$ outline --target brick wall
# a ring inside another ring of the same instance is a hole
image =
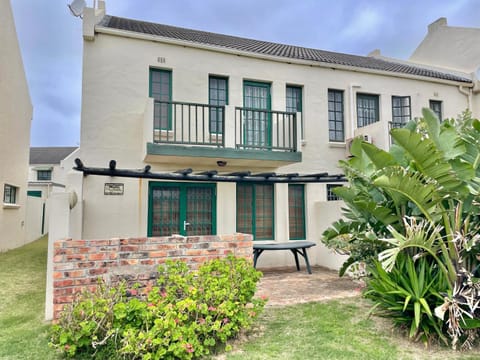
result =
[[[54,319],[57,319],[65,304],[71,303],[77,293],[85,289],[94,290],[98,277],[102,277],[109,283],[114,283],[120,280],[125,280],[129,283],[139,283],[143,286],[149,287],[155,282],[158,265],[163,264],[168,259],[184,261],[194,269],[207,260],[224,257],[231,253],[238,257],[252,258],[252,235],[236,234],[234,235],[182,237],[183,236],[168,237],[136,238],[101,240],[59,240],[54,243],[53,272],[53,295]]]

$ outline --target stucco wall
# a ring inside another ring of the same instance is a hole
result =
[[[412,117],[420,116],[422,107],[428,107],[430,100],[443,100],[443,117],[455,117],[468,106],[467,97],[459,92],[456,84],[429,79],[412,79],[398,76],[328,68],[309,64],[291,64],[286,61],[276,61],[158,42],[97,33],[93,41],[84,41],[84,59],[81,134],[81,145],[78,154],[86,166],[106,167],[111,159],[117,160],[117,168],[144,168],[145,133],[151,132],[151,123],[144,127],[149,91],[149,68],[172,70],[172,100],[208,104],[208,75],[227,76],[229,83],[229,106],[243,106],[243,81],[249,80],[271,83],[272,110],[285,111],[286,84],[303,86],[303,114],[305,135],[302,148],[302,162],[276,168],[266,161],[262,167],[252,161],[241,166],[218,169],[215,157],[201,162],[194,158],[181,164],[164,163],[161,157],[149,162],[152,172],[168,172],[191,166],[196,171],[216,169],[227,172],[240,170],[308,173],[339,173],[338,161],[345,158],[345,144],[328,142],[328,89],[343,90],[346,139],[358,133],[371,134],[374,144],[386,149],[389,145],[388,122],[392,120],[391,96],[410,96]],[[83,238],[106,238],[116,236],[146,236],[148,208],[148,180],[89,176],[82,179]],[[306,216],[307,240],[319,242],[322,231],[335,219],[341,216],[339,207],[326,203],[320,206],[315,204],[326,200],[325,184],[307,184],[306,189]],[[236,224],[235,184],[217,184],[217,229],[219,234],[235,232]],[[379,94],[380,121],[365,128],[356,129],[356,93]],[[288,198],[283,185],[275,185],[275,236],[274,241],[288,241]],[[337,268],[341,261],[321,246],[316,246],[310,253],[314,263]],[[261,266],[277,266],[294,264],[289,252],[278,254],[265,254],[261,259]],[[120,196],[104,196],[104,184],[108,182],[124,183],[124,194]]]
[[[20,246],[26,243],[25,217],[26,213],[28,160],[29,154],[30,131],[32,115],[32,107],[16,32],[10,1],[0,1],[0,93],[0,251],[6,250]],[[3,204],[4,190],[5,184],[17,187],[17,198],[15,206],[7,206]]]

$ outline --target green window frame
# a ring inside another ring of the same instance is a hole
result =
[[[216,188],[215,184],[205,183],[200,184],[196,183],[179,183],[157,182],[150,182],[149,186],[148,213],[148,225],[147,232],[148,236],[170,236],[173,234],[179,234],[183,236],[216,235]]]
[[[289,240],[306,240],[305,213],[305,188],[303,184],[289,184],[288,189],[289,217]]]
[[[222,106],[228,105],[228,77],[214,76],[210,75],[209,78],[209,105],[213,105]],[[209,119],[209,125],[210,133],[221,134],[223,133],[223,122],[225,114],[223,109],[215,108],[210,108]]]
[[[431,110],[435,113],[440,121],[442,121],[443,120],[442,115],[442,101],[436,100],[430,100],[429,102],[429,106]]]
[[[328,89],[328,108],[329,130],[329,141],[334,142],[345,142],[344,114],[344,91],[340,90]]]
[[[155,100],[154,107],[154,129],[167,130],[172,130],[172,108],[171,104],[163,102],[172,102],[172,72],[169,70],[150,68],[149,75],[149,96]],[[162,104],[158,102],[162,100]]]
[[[3,203],[8,204],[16,204],[17,202],[18,187],[12,185],[6,184],[4,184],[4,190]]]
[[[52,178],[52,170],[37,170],[37,180],[42,181],[50,181]]]
[[[360,128],[374,123],[379,121],[379,96],[377,95],[358,93],[357,96],[357,127]]]
[[[247,81],[245,80],[243,85],[244,106],[245,108],[243,116],[243,126],[242,130],[244,134],[243,137],[244,145],[259,149],[266,148],[270,148],[272,141],[272,117],[270,112],[271,110],[271,84],[269,83]]]
[[[273,184],[243,183],[237,183],[236,192],[236,201],[237,211],[236,215],[237,221],[237,232],[252,234],[255,240],[272,240],[274,237],[274,188]]]
[[[407,122],[411,120],[411,100],[410,96],[392,96],[392,127],[396,128],[397,127],[403,127]]]
[[[344,186],[343,185],[335,184],[327,184],[327,201],[334,201],[341,200],[341,199],[338,195],[333,192],[333,189],[340,187]]]
[[[286,85],[286,111],[289,112],[300,113],[301,119],[300,117],[301,134],[301,138],[304,139],[303,113],[303,98],[302,94],[303,90],[301,86]]]

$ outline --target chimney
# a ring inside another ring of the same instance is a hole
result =
[[[429,25],[428,26],[428,33],[432,33],[439,29],[440,27],[447,26],[447,18],[443,17],[441,17]]]
[[[93,41],[95,33],[95,25],[101,22],[106,13],[106,6],[104,0],[99,0],[93,4],[97,3],[97,8],[85,8],[83,14],[83,36],[85,40]]]

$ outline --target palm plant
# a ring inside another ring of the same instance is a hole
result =
[[[352,146],[352,158],[340,164],[349,180],[350,186],[338,190],[337,194],[343,198],[347,206],[344,212],[346,220],[339,220],[324,232],[324,244],[351,255],[340,272],[356,261],[365,261],[373,265],[378,258],[385,270],[392,272],[395,268],[400,254],[409,254],[413,259],[426,258],[434,268],[440,270],[446,280],[443,307],[451,312],[456,307],[465,308],[463,300],[458,301],[463,295],[458,294],[459,289],[473,289],[464,280],[473,278],[458,274],[471,274],[475,263],[472,259],[477,247],[477,239],[474,235],[479,227],[479,211],[476,203],[480,189],[480,123],[465,112],[461,118],[440,123],[431,110],[423,109],[423,118],[400,129],[393,129],[391,133],[394,143],[388,152],[356,139]],[[450,334],[454,342],[460,338],[451,334],[462,333],[461,326],[467,324],[463,320]],[[474,320],[476,308],[467,311]],[[449,321],[447,326],[454,326],[454,321]]]

